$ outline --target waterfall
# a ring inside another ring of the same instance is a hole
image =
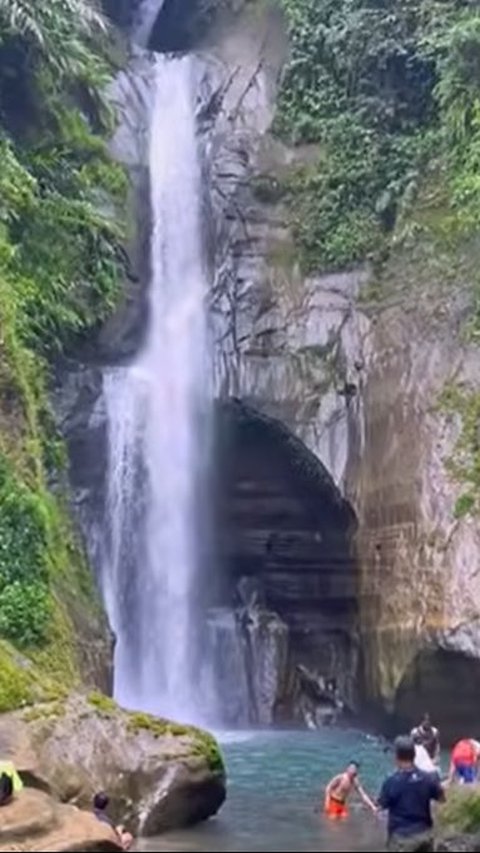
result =
[[[108,371],[104,378],[104,393],[108,420],[109,456],[107,551],[103,573],[104,596],[116,636],[116,696],[123,704],[182,719],[198,720],[197,705],[204,704],[201,650],[202,623],[200,550],[202,489],[208,454],[207,442],[211,400],[205,300],[208,288],[202,255],[201,226],[201,178],[195,126],[195,61],[192,57],[174,58],[159,56],[154,59],[154,99],[151,112],[150,145],[150,171],[152,223],[149,327],[144,347],[132,365]]]

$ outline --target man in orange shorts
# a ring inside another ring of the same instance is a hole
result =
[[[336,776],[331,780],[326,789],[325,794],[325,812],[328,818],[335,820],[344,819],[348,817],[349,813],[347,802],[352,793],[357,792],[364,803],[369,808],[376,814],[378,809],[375,804],[364,790],[358,778],[359,770],[358,762],[352,761],[343,773]]]

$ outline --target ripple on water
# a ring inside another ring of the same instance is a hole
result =
[[[323,788],[333,774],[341,770],[353,757],[361,762],[362,779],[367,789],[376,794],[383,777],[390,769],[390,762],[379,741],[356,731],[325,730],[320,732],[226,732],[218,734],[228,767],[229,791],[227,803],[218,818],[188,831],[172,833],[139,846],[142,851],[224,851],[228,853],[245,850],[262,853],[273,851],[363,851],[381,848],[383,828],[360,804],[354,803],[350,820],[342,824],[332,824],[324,820],[323,815],[314,812],[315,805],[321,802]]]

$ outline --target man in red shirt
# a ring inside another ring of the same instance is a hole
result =
[[[456,781],[462,784],[474,784],[478,779],[478,774],[480,763],[480,743],[472,739],[461,739],[452,750],[449,777],[449,783]]]

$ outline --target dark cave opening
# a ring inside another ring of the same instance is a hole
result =
[[[153,24],[147,46],[150,50],[160,53],[187,53],[201,45],[218,16],[228,12],[228,5],[218,0],[162,0],[157,0],[158,13]],[[102,0],[102,6],[107,16],[120,28],[129,31],[141,13],[141,0]],[[155,7],[152,14],[155,15]]]
[[[216,15],[219,4],[216,0],[165,0],[153,26],[148,45],[151,50],[162,53],[184,53],[194,50],[203,40]]]
[[[403,728],[407,730],[421,719],[425,712],[429,712],[435,725],[439,727],[444,745],[449,745],[462,738],[475,735],[477,724],[477,703],[480,692],[480,665],[478,660],[460,652],[441,649],[428,649],[420,652],[411,664],[402,681],[396,695],[393,722],[397,732]]]
[[[357,622],[358,578],[354,544],[356,525],[355,514],[318,458],[279,421],[265,416],[237,399],[218,404],[215,472],[215,558],[217,569],[216,603],[221,606],[238,607],[246,594],[270,612],[276,613],[289,628],[291,664],[317,673],[338,686],[349,707],[355,708],[358,674]]]

